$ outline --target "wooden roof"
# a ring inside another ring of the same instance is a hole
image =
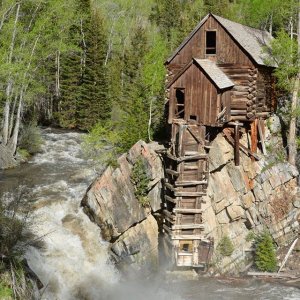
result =
[[[272,39],[272,36],[266,31],[261,30],[249,27],[229,20],[213,14],[208,14],[201,20],[195,28],[190,34],[180,45],[174,52],[167,60],[166,63],[170,63],[173,59],[188,42],[200,28],[210,16],[214,17],[229,34],[251,57],[257,64],[262,65],[266,65],[265,61],[268,57],[268,54],[263,51],[263,48],[268,45]],[[270,65],[274,67],[276,65]]]
[[[201,59],[193,58],[191,62],[186,65],[181,71],[176,74],[172,80],[168,83],[167,88],[168,88],[194,63],[204,71],[205,75],[209,77],[217,87],[217,88],[222,89],[228,88],[234,86],[234,84],[227,76],[213,61],[206,59]]]
[[[217,67],[217,66],[213,61],[206,59],[194,59],[194,60],[204,71],[208,76],[216,85],[219,89],[223,89],[228,88],[234,86],[234,84],[221,69]]]

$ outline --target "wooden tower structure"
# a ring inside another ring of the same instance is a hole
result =
[[[239,165],[239,148],[243,147],[245,151],[256,157],[258,131],[262,142],[263,138],[263,122],[275,109],[276,105],[272,72],[276,65],[267,66],[265,62],[267,55],[263,50],[272,38],[267,32],[251,28],[214,15],[209,14],[202,20],[165,63],[168,71],[168,76],[166,88],[168,116],[171,140],[170,146],[165,155],[165,198],[163,214],[164,218],[164,230],[169,238],[177,266],[205,267],[209,261],[213,248],[213,240],[205,233],[205,221],[202,216],[204,199],[209,181],[209,163],[208,158],[210,143],[218,132],[223,132],[227,139],[235,147],[235,164]],[[239,144],[240,129],[251,131],[251,150]]]

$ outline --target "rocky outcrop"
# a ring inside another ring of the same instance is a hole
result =
[[[269,230],[275,240],[281,245],[292,240],[299,232],[299,204],[300,194],[298,193],[297,182],[298,171],[295,167],[287,163],[273,161],[269,162],[263,157],[258,161],[253,162],[249,156],[240,151],[241,159],[241,166],[234,166],[233,148],[220,133],[212,143],[209,155],[210,159],[210,178],[203,217],[206,235],[214,237],[216,247],[223,236],[228,236],[234,244],[235,250],[231,257],[220,258],[216,249],[214,258],[222,270],[242,269],[247,253],[251,253],[251,242],[246,240],[250,230],[254,232],[260,232],[265,229]],[[240,142],[247,145],[246,138]]]
[[[295,167],[287,163],[270,159],[271,155],[267,158],[261,155],[260,161],[252,161],[250,157],[240,150],[240,166],[235,166],[233,149],[221,132],[211,144],[209,153],[210,169],[209,183],[203,207],[203,223],[205,227],[205,237],[214,237],[215,251],[213,261],[221,271],[241,271],[247,263],[247,257],[252,257],[252,242],[247,238],[250,232],[259,233],[265,229],[269,230],[278,245],[286,244],[293,240],[299,231],[300,193],[297,186],[298,171]],[[103,238],[111,244],[111,254],[120,270],[138,270],[147,275],[158,263],[158,226],[153,214],[161,209],[162,197],[161,181],[164,176],[162,163],[155,150],[163,148],[156,143],[147,144],[141,141],[133,146],[128,153],[121,156],[118,160],[118,168],[108,167],[104,172],[90,187],[81,203],[85,211],[93,221],[97,223],[101,229]],[[142,158],[149,179],[148,194],[149,205],[143,206],[135,196],[135,186],[132,181],[131,176],[135,163]],[[218,251],[218,243],[225,236],[229,237],[234,245],[234,251],[230,257],[221,257]],[[241,143],[247,146],[247,138],[245,133]]]
[[[85,211],[93,221],[97,223],[101,229],[102,235],[105,240],[111,243],[111,247],[112,255],[120,269],[127,269],[141,270],[148,273],[157,263],[158,259],[158,252],[157,248],[158,240],[158,231],[157,224],[152,214],[161,208],[161,179],[164,177],[161,159],[155,151],[162,147],[156,143],[147,144],[142,141],[140,141],[131,148],[127,154],[123,154],[118,160],[118,168],[108,167],[98,179],[91,185],[82,201],[82,205]],[[135,187],[131,179],[131,174],[133,167],[138,159],[142,159],[147,175],[150,180],[148,187],[148,197],[149,205],[142,205],[135,195]]]

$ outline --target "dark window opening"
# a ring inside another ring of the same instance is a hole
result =
[[[175,109],[176,109],[175,113],[175,117],[178,118],[183,119],[184,117],[184,110],[185,98],[184,89],[176,89],[176,105]]]
[[[190,115],[190,120],[194,120],[197,121],[197,116],[193,115]]]
[[[206,34],[206,54],[216,54],[216,31],[207,31]]]
[[[182,251],[187,252],[189,252],[189,244],[183,244],[182,249]]]

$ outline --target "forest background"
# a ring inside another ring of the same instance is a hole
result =
[[[164,94],[165,74],[164,61],[206,14],[211,12],[240,23],[268,31],[274,35],[271,52],[279,67],[276,72],[279,88],[292,98],[293,92],[297,103],[299,86],[299,50],[297,39],[299,0],[294,0],[142,0],[1,0],[0,5],[0,99],[1,145],[13,154],[19,149],[26,148],[30,152],[34,152],[35,125],[52,125],[68,128],[90,131],[86,139],[86,152],[93,157],[100,155],[103,147],[109,143],[112,147],[105,159],[111,162],[116,155],[126,150],[139,139],[150,140],[154,137],[160,137],[163,132],[164,118]],[[288,122],[295,121],[300,112],[297,104],[288,110]]]

